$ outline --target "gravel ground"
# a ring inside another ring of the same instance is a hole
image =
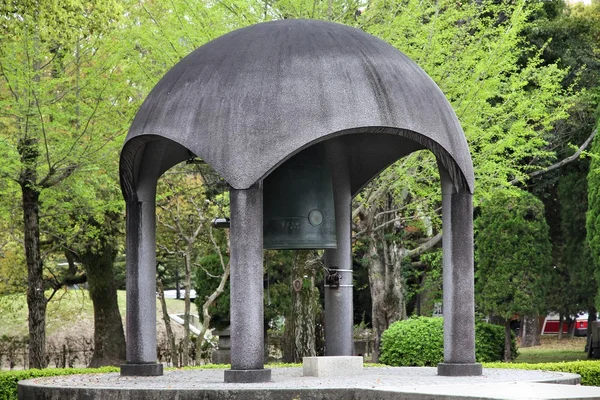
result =
[[[520,382],[540,382],[574,384],[578,382],[577,375],[553,372],[500,369],[484,369],[484,376],[472,377],[447,377],[437,376],[437,368],[379,367],[364,368],[362,373],[350,376],[318,378],[314,377],[302,377],[302,368],[272,368],[272,381],[264,383],[244,384],[223,383],[223,370],[172,370],[159,377],[122,377],[117,373],[61,376],[33,379],[26,382],[35,386],[60,387],[138,389],[202,389],[206,390],[271,389],[322,389],[351,388],[408,387],[434,385],[453,385]]]

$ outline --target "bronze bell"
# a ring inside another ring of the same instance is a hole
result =
[[[302,151],[285,162],[272,172],[263,182],[263,232],[265,249],[329,249],[337,247],[335,223],[335,213],[333,191],[330,171],[326,161],[325,152],[322,145],[316,144]]]

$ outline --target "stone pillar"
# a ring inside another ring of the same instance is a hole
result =
[[[482,365],[475,362],[475,324],[474,301],[474,268],[473,215],[472,194],[464,190],[457,190],[446,171],[440,167],[440,173],[442,184],[443,263],[443,304],[444,326],[444,363],[438,364],[438,375],[447,376],[473,376],[482,374]]]
[[[156,283],[155,198],[153,194],[144,200],[126,201],[126,252],[127,274],[126,280],[127,294],[126,323],[126,364],[121,365],[121,376],[157,376],[163,374],[163,365],[157,363],[156,342]]]
[[[329,287],[326,282],[324,291],[325,305],[324,315],[325,319],[325,347],[327,356],[352,356],[354,352],[353,345],[353,309],[351,235],[351,197],[350,179],[346,151],[342,143],[335,140],[326,143],[327,155],[330,164],[334,195],[336,226],[337,249],[325,249],[325,267],[330,270],[338,272],[342,277],[339,287]]]
[[[226,370],[224,376],[225,382],[234,382],[245,383],[270,381],[271,371],[264,368],[263,289],[263,204],[262,181],[245,190],[230,189],[230,210],[231,214],[230,237],[230,256],[231,270],[230,283],[231,287],[230,294],[231,370]]]

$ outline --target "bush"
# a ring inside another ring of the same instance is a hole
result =
[[[503,360],[505,336],[505,328],[502,326],[492,324],[480,321],[476,323],[476,332],[475,336],[476,346],[476,360],[479,362],[488,362],[501,361]],[[514,333],[511,332],[511,360],[515,360],[518,355],[518,352]]]
[[[17,400],[17,385],[18,381],[23,380],[41,377],[78,374],[101,373],[116,372],[120,371],[118,367],[101,367],[103,368],[89,369],[75,368],[57,369],[35,369],[12,371],[0,372],[0,400]]]
[[[443,361],[443,318],[420,317],[394,322],[382,335],[380,350],[380,362],[388,365],[397,366],[434,366]]]
[[[381,349],[380,362],[388,365],[399,366],[434,366],[443,361],[443,318],[421,317],[416,317],[394,323],[383,333],[381,341]],[[483,322],[478,322],[475,329],[476,347],[476,361],[481,362],[499,361],[503,359],[504,344],[504,327],[498,326]],[[516,343],[513,335],[511,348],[513,360],[517,355]]]
[[[544,363],[533,364],[517,363],[488,363],[484,364],[484,368],[522,369],[531,370],[539,370],[561,372],[580,374],[581,378],[581,384],[585,386],[600,386],[600,361],[574,361],[572,362]]]

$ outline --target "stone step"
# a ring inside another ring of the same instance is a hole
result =
[[[320,357],[303,357],[303,376],[308,377],[322,377],[345,376],[359,374],[363,372],[363,357],[357,356],[324,356]]]
[[[523,382],[507,383],[469,384],[401,387],[380,387],[376,389],[388,394],[392,393],[405,394],[400,398],[414,400],[422,400],[427,399],[446,400],[499,399],[513,400],[530,399],[600,399],[600,387],[558,384]]]

